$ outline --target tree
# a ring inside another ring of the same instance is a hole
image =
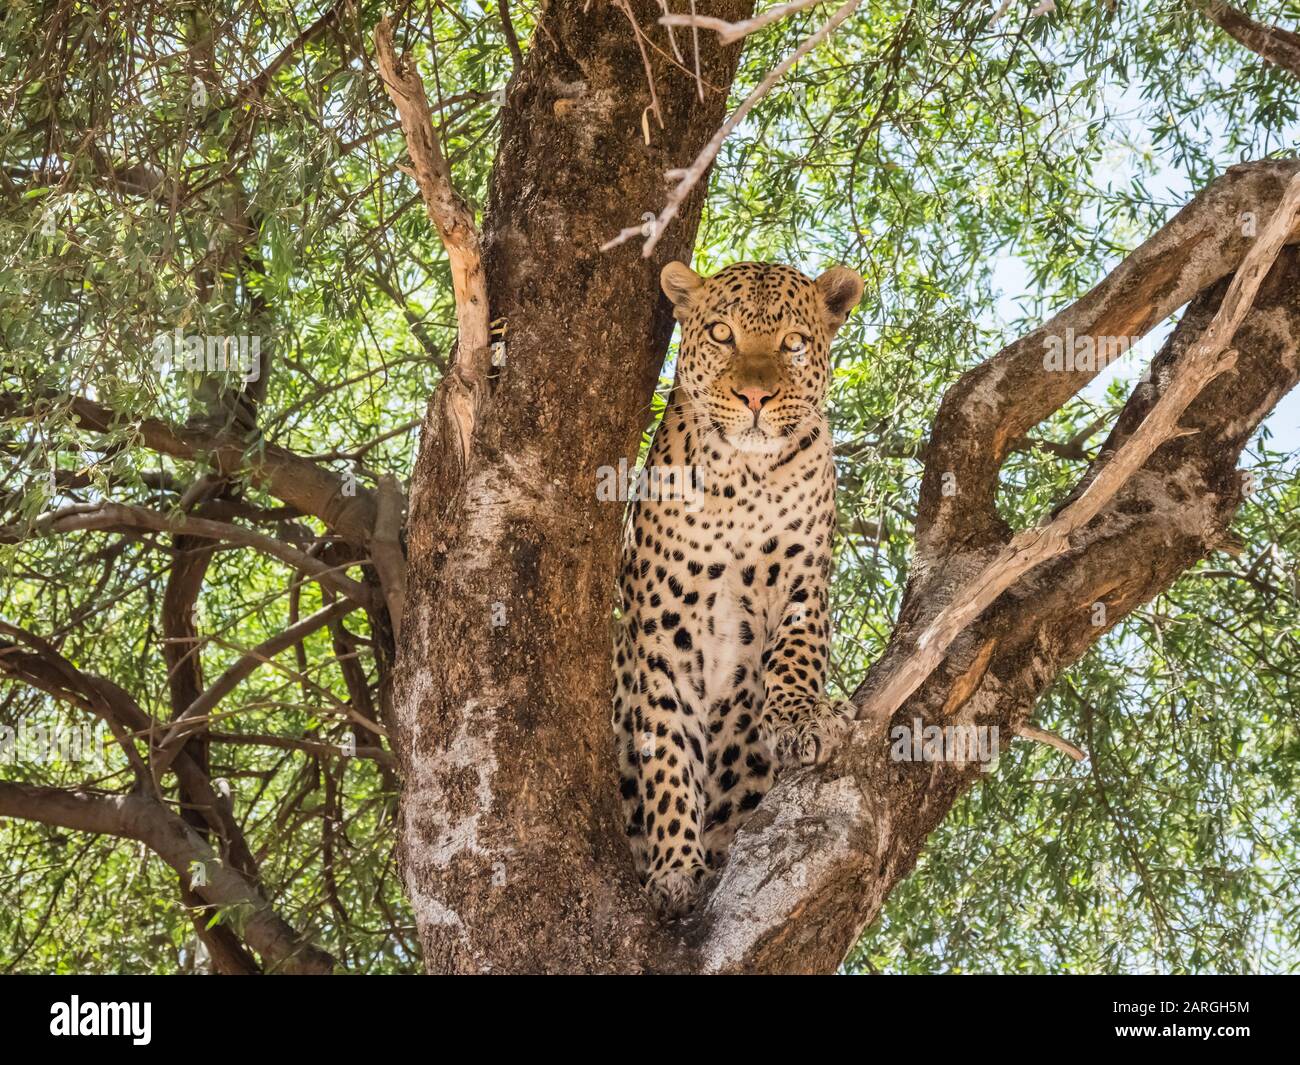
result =
[[[828,12],[797,2],[763,14],[727,0],[696,21],[655,2],[552,4],[535,13],[526,49],[508,11],[401,13],[393,22],[340,4],[301,24],[294,6],[158,20],[185,48],[149,41],[153,66],[112,43],[133,35],[116,9],[44,25],[57,74],[13,76],[24,122],[5,142],[11,249],[25,261],[6,277],[5,333],[13,351],[57,350],[53,366],[14,361],[2,401],[22,484],[8,502],[17,620],[5,620],[0,662],[32,715],[56,712],[44,696],[106,725],[119,752],[104,780],[0,783],[0,813],[47,826],[140,841],[180,875],[179,898],[215,969],[227,972],[408,964],[415,951],[386,862],[340,858],[395,826],[403,885],[425,966],[436,971],[832,971],[981,775],[978,765],[891,759],[897,726],[968,724],[1074,747],[1029,722],[1037,703],[1103,636],[1213,553],[1245,549],[1229,527],[1251,490],[1236,465],[1259,425],[1300,376],[1300,162],[1265,157],[1214,176],[1162,227],[1143,204],[1128,219],[1146,238],[1087,291],[1075,231],[1058,219],[1021,241],[1075,301],[989,358],[951,364],[923,443],[912,418],[858,420],[872,450],[923,459],[912,532],[890,535],[891,550],[912,550],[892,627],[851,689],[862,714],[851,741],[825,766],[784,778],[743,831],[701,910],[679,926],[658,923],[637,887],[621,832],[609,731],[609,622],[622,512],[594,492],[599,469],[635,461],[673,324],[656,282],[663,263],[692,257],[714,155],[737,186],[717,193],[759,212],[810,198],[781,175],[814,171],[817,146],[847,159],[848,213],[892,199],[894,229],[933,224],[941,197],[920,178],[1009,124],[1023,138],[1043,119],[1020,99],[1085,99],[1091,88],[1033,53],[1042,18],[994,31],[991,15],[929,5],[873,9],[883,25],[867,28],[856,0]],[[400,327],[417,345],[393,396],[360,393],[365,433],[306,454],[356,384],[344,353],[376,349]],[[1080,430],[1070,405],[1109,359],[1186,307],[1118,415]],[[94,612],[155,588],[163,670],[145,654],[108,656],[112,677],[89,666]],[[1079,205],[1086,193],[1051,164],[1100,144],[1095,128],[1063,146],[1044,136],[1006,171]],[[1015,509],[998,500],[1007,460],[1041,452],[1072,462]],[[996,211],[987,231],[978,199],[954,223],[967,276],[1016,210]],[[229,761],[258,786],[250,795],[213,765],[223,748],[282,751],[298,768]],[[188,340],[265,333],[256,374],[220,375],[232,346]],[[388,424],[386,404],[409,408],[429,394],[408,489],[398,477],[411,423]],[[864,46],[876,63],[808,65],[837,32]],[[141,322],[177,338],[153,378],[141,375]],[[168,394],[166,373],[194,350],[208,360],[186,395]],[[914,314],[944,320],[941,288],[919,270]],[[461,49],[430,48],[423,76],[413,44],[422,25],[456,35]],[[261,27],[292,31],[270,64],[248,69]],[[295,271],[320,261],[347,271],[345,288],[297,283]],[[264,862],[319,868],[321,900]],[[766,121],[747,168],[724,135]],[[255,571],[214,576],[226,550],[256,553]],[[1115,17],[1098,10],[1081,31],[1090,58]],[[310,941],[319,905],[331,910],[331,952]],[[774,143],[805,131],[810,146],[774,162]],[[894,186],[907,136],[922,130],[907,179]],[[800,95],[769,96],[802,57]],[[852,525],[846,537],[881,544],[884,523]],[[973,118],[952,101],[956,84],[989,109]],[[1160,32],[1211,25],[1189,7]],[[1142,24],[1125,22],[1126,55],[1142,55]],[[841,85],[863,71],[870,114]],[[219,727],[265,711],[262,731]],[[1111,432],[1095,454],[1082,446],[1106,423]],[[14,944],[29,950],[39,939],[17,923]],[[726,99],[736,78],[748,89],[737,110]],[[1010,55],[982,52],[1005,31]],[[193,614],[203,594],[221,623]],[[436,323],[416,296],[436,291]],[[435,233],[448,265],[427,260]],[[269,560],[296,574],[286,590]],[[873,229],[853,218],[859,248]]]

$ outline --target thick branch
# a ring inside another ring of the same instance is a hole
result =
[[[1197,5],[1206,16],[1235,40],[1271,63],[1293,74],[1300,76],[1300,35],[1282,28],[1257,22],[1229,5],[1212,0]]]
[[[1289,181],[1300,169],[1298,161],[1264,161],[1230,168],[1076,303],[965,375],[945,394],[928,446],[917,521],[916,567],[941,566],[955,544],[971,547],[1004,544],[1010,536],[995,507],[999,471],[1008,454],[1033,426],[1049,416],[1092,380],[1105,364],[1063,369],[1049,368],[1046,357],[1053,346],[1072,352],[1078,338],[1117,343],[1126,348],[1202,290],[1235,271],[1254,242],[1255,231],[1275,210]]]
[[[964,584],[954,595],[952,601],[927,627],[917,640],[915,650],[861,706],[859,717],[887,721],[907,697],[913,693],[942,660],[953,640],[1023,575],[1069,547],[1071,535],[1092,520],[1161,445],[1181,434],[1177,423],[1188,406],[1209,382],[1235,365],[1236,353],[1227,349],[1300,214],[1300,176],[1294,175],[1262,234],[1246,254],[1215,317],[1180,363],[1177,376],[1146,419],[1079,496],[1046,524],[1020,532],[985,570]]]
[[[405,497],[395,477],[385,474],[379,481],[377,488],[378,507],[374,533],[371,543],[372,560],[379,576],[395,637],[400,638],[406,595],[406,559],[401,544],[401,534]]]
[[[137,840],[144,843],[177,872],[183,882],[208,905],[231,908],[248,944],[262,956],[268,970],[288,974],[330,974],[334,969],[334,958],[303,940],[273,909],[257,889],[218,857],[196,832],[160,804],[138,795],[109,795],[0,781],[0,816],[30,820],[74,830]],[[196,864],[204,868],[203,878],[193,877]]]
[[[182,712],[203,690],[202,660],[194,611],[213,553],[213,545],[207,540],[180,535],[172,537],[173,559],[163,597],[159,618],[164,639],[162,651],[166,665],[169,700],[173,716]],[[199,897],[182,884],[181,896],[195,932],[207,950],[214,970],[222,975],[248,975],[260,973],[260,967],[230,926],[211,922],[217,912],[204,905]],[[180,784],[178,790],[181,807],[180,816],[209,843],[211,814],[201,809],[203,805]],[[206,735],[193,736],[184,749],[199,770],[210,777],[209,747]],[[239,869],[249,879],[256,881],[256,867]],[[207,477],[202,482],[215,488]]]

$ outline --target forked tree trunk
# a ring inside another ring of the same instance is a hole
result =
[[[403,871],[430,971],[831,971],[916,860],[927,836],[979,774],[973,767],[888,760],[890,720],[997,725],[1005,745],[1052,681],[1108,628],[1222,543],[1243,493],[1235,462],[1252,431],[1300,376],[1300,254],[1283,250],[1236,337],[1237,370],[1214,380],[1181,419],[1197,432],[1163,445],[1061,555],[1029,572],[959,636],[940,667],[891,715],[861,722],[851,742],[825,766],[782,779],[740,834],[714,892],[694,919],[666,929],[656,921],[636,884],[619,814],[610,724],[610,626],[622,506],[596,498],[598,468],[633,458],[673,322],[656,284],[663,261],[688,258],[700,209],[699,190],[647,261],[632,243],[602,255],[598,245],[664,200],[663,171],[687,165],[724,117],[724,91],[697,97],[695,81],[648,49],[665,128],[648,115],[651,145],[643,143],[643,110],[649,102],[642,57],[622,9],[605,4],[551,3],[507,103],[484,233],[492,317],[508,318],[506,358],[484,400],[466,462],[431,404],[410,496],[406,611],[398,657],[393,726],[404,772],[400,830]],[[1233,168],[1079,303],[965,376],[949,390],[930,438],[911,578],[895,634],[855,698],[861,706],[912,655],[918,634],[1005,545],[1010,534],[993,506],[999,468],[1014,444],[1094,376],[1044,369],[1047,336],[1138,336],[1191,300],[1181,324],[1156,360],[1152,384],[1133,395],[1098,462],[1105,463],[1176,375],[1185,345],[1203,330],[1255,234],[1244,213],[1265,224],[1300,163],[1263,163]],[[739,49],[700,36],[703,81],[717,90],[730,85]],[[735,21],[749,12],[743,0],[708,13]],[[659,7],[643,0],[628,9],[648,27]]]

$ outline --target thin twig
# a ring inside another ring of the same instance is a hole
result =
[[[704,90],[700,67],[699,30],[698,26],[692,26],[693,59],[694,73],[697,91],[697,97],[702,103],[704,99]],[[696,13],[696,0],[690,0],[691,14],[694,19]]]
[[[666,14],[657,21],[668,27],[679,26],[717,31],[720,44],[731,44],[795,13],[827,2],[827,0],[792,0],[751,18],[734,23],[714,17],[695,14],[693,2],[691,14]]]
[[[1020,727],[1018,733],[1020,737],[1050,746],[1062,752],[1075,761],[1084,761],[1087,757],[1086,753],[1080,748],[1054,733],[1027,723]]]
[[[668,179],[678,178],[678,183],[669,194],[666,205],[652,224],[642,251],[643,257],[649,257],[665,229],[678,212],[686,198],[714,161],[723,143],[753,108],[800,59],[818,46],[859,7],[861,0],[847,0],[828,21],[767,75],[759,85],[721,126],[687,169],[668,172]],[[642,227],[627,227],[600,248],[607,251],[642,233]]]
[[[667,6],[667,0],[658,0],[659,6],[665,17],[659,21],[667,26],[670,45],[674,55],[678,63],[684,65],[684,58],[677,43],[671,24],[665,20],[672,16]]]
[[[632,27],[641,57],[650,94],[651,101],[648,110],[653,113],[661,130],[664,124],[653,71],[645,45],[643,34],[627,0],[617,0],[617,5]],[[648,127],[644,126],[644,112],[643,114],[643,127],[645,140],[648,146],[650,141]]]

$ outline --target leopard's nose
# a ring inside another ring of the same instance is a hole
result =
[[[754,386],[732,390],[734,394],[754,412],[758,413],[766,403],[773,397],[774,393],[766,388]]]

